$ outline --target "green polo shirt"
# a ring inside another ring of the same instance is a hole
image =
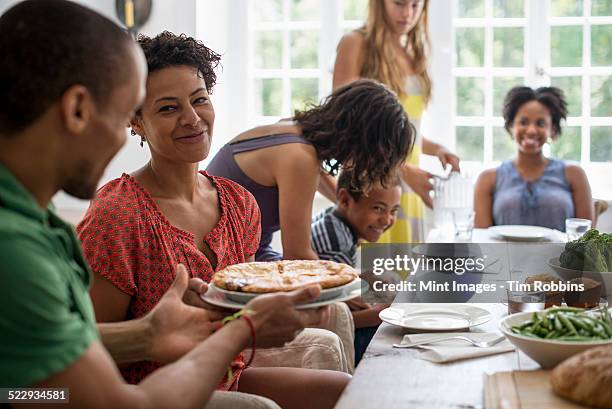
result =
[[[0,387],[26,387],[37,383],[64,369],[79,358],[93,341],[98,338],[93,310],[88,293],[91,277],[91,272],[84,258],[73,228],[62,220],[49,209],[42,209],[27,190],[19,183],[6,167],[0,164]]]

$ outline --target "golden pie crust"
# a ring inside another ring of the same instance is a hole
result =
[[[215,274],[212,280],[215,286],[227,290],[251,293],[264,293],[286,291],[290,291],[308,284],[318,283],[323,289],[337,287],[349,283],[358,277],[356,270],[345,264],[324,260],[283,260],[271,262],[254,262],[238,264],[229,266]]]

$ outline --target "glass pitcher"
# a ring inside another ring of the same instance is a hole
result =
[[[454,229],[453,216],[453,211],[458,210],[462,210],[473,209],[473,205],[474,185],[471,177],[453,171],[447,178],[434,177],[434,193],[433,202],[434,224],[436,228],[447,228]]]

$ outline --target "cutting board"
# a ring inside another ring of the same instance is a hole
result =
[[[492,374],[486,374],[484,384],[485,389],[484,393],[485,409],[583,409],[589,407],[576,404],[555,395],[550,384],[549,377],[551,371],[543,370],[535,371],[520,371],[500,372]]]

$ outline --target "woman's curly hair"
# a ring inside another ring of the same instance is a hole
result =
[[[364,188],[377,183],[385,187],[394,176],[398,166],[405,161],[413,146],[416,133],[396,95],[381,83],[371,80],[361,79],[339,88],[330,95],[319,105],[303,111],[296,111],[294,117],[302,129],[302,136],[315,147],[318,157],[330,175],[336,175],[340,167],[354,175],[350,184]]]
[[[565,120],[567,116],[567,103],[562,90],[555,87],[542,87],[534,89],[524,86],[518,86],[511,89],[506,96],[504,102],[502,111],[505,124],[504,127],[511,134],[511,129],[518,111],[523,104],[536,100],[548,109],[552,122],[553,133],[552,135],[553,139],[561,135],[561,120]]]
[[[221,56],[205,46],[202,42],[195,39],[184,34],[177,35],[169,31],[165,31],[152,38],[143,35],[139,35],[137,40],[141,47],[145,55],[147,62],[149,74],[164,68],[178,66],[189,66],[197,69],[199,74],[205,81],[207,92],[211,94],[217,78],[215,71],[220,62]]]

